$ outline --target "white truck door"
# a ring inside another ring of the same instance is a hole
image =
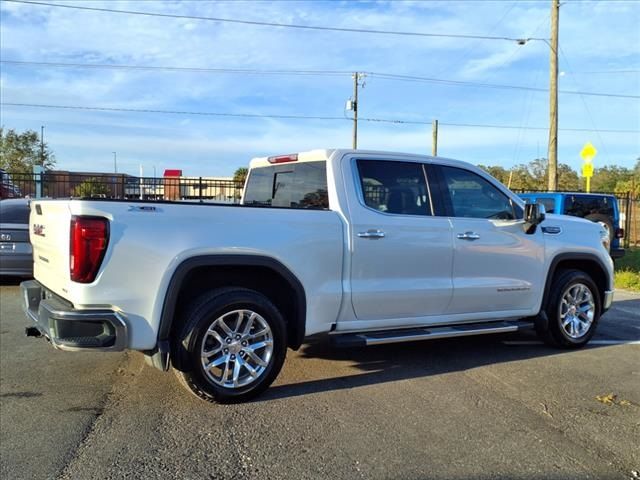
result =
[[[439,171],[439,184],[445,209],[452,223],[454,248],[453,275],[453,298],[447,313],[454,314],[509,311],[535,309],[543,279],[544,253],[544,237],[539,227],[533,235],[524,233],[521,210],[494,184],[472,171],[461,168],[443,165],[433,168]]]
[[[447,310],[452,294],[451,272],[452,268],[452,234],[449,219],[434,216],[424,165],[418,162],[377,159],[359,159],[350,159],[349,168],[356,188],[349,188],[349,198],[351,249],[351,300],[358,321],[396,319],[395,326],[425,323],[415,318],[442,314]]]

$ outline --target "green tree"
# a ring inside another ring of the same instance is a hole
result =
[[[248,169],[244,167],[239,167],[234,173],[233,180],[236,182],[245,184],[244,183],[248,174]]]
[[[615,165],[609,165],[595,169],[594,174],[591,180],[591,191],[613,192],[616,191],[619,183],[623,183],[629,181],[633,175],[633,171],[627,168]]]
[[[636,197],[640,196],[640,157],[636,159],[636,163],[633,169],[629,171],[629,175],[627,179],[621,179],[617,181],[614,190],[616,192],[624,193],[625,192],[632,192]]]
[[[580,180],[577,172],[570,167],[570,166],[566,164],[560,163],[557,168],[558,178],[558,190],[565,191],[576,191],[580,189]]]
[[[503,184],[507,185],[509,177],[509,171],[503,167],[499,166],[486,166],[481,164],[477,165],[495,178]]]
[[[510,188],[520,190],[537,190],[542,188],[539,181],[531,173],[529,165],[524,164],[520,164],[513,167],[510,172],[511,179]],[[506,185],[510,185],[508,181]]]
[[[13,129],[4,130],[4,127],[0,127],[0,167],[11,173],[33,173],[33,165],[42,165],[47,170],[52,168],[55,164],[55,159],[54,155],[50,150],[45,141],[44,145],[44,156],[41,155],[41,151],[40,138],[37,132],[30,129],[20,134]]]
[[[539,158],[533,160],[527,164],[520,164],[516,165],[509,170],[499,166],[479,166],[511,189],[516,190],[546,190],[548,185],[548,161],[544,158]],[[559,164],[557,169],[558,173],[558,190],[578,190],[580,186],[578,174],[568,164]]]
[[[73,197],[96,197],[109,196],[111,193],[109,186],[99,179],[94,177],[93,177],[86,180],[74,187],[73,192]]]

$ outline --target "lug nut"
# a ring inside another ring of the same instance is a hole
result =
[[[235,360],[235,356],[233,353],[231,356],[232,361],[233,360]]]
[[[247,342],[245,341],[243,341],[242,344],[242,346],[247,346]]]
[[[230,339],[232,338],[227,338],[226,341],[227,344],[230,344],[232,340]]]
[[[236,335],[235,339],[236,337],[236,340],[238,340],[242,337],[240,335]]]
[[[230,351],[226,348],[224,350],[225,355],[226,354]]]

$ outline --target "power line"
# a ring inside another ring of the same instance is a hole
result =
[[[7,60],[0,60],[0,63],[10,64],[20,66],[38,66],[49,67],[102,69],[153,70],[179,71],[199,73],[219,73],[242,74],[271,75],[291,75],[320,76],[330,76],[334,75],[343,76],[350,76],[354,73],[350,71],[320,70],[296,70],[276,69],[272,70],[258,69],[218,68],[193,67],[163,66],[126,65],[118,64],[98,64],[76,63],[48,62]]]
[[[163,66],[151,66],[108,64],[96,64],[28,61],[6,60],[0,60],[0,63],[10,64],[18,66],[36,66],[60,68],[120,69],[131,70],[152,70],[182,71],[200,73],[219,73],[265,75],[333,76],[351,76],[354,72],[331,70],[278,70],[218,68]],[[548,89],[520,85],[498,84],[445,79],[399,74],[364,71],[362,73],[372,78],[378,78],[384,80],[393,80],[411,82],[443,84],[444,85],[514,90],[521,90],[543,92],[548,92]],[[635,99],[640,99],[640,95],[633,95],[603,92],[589,92],[566,90],[561,90],[558,92],[563,94]]]
[[[371,72],[367,72],[368,75],[374,78],[399,80],[421,82],[438,83],[454,85],[480,87],[498,89],[527,90],[541,92],[548,92],[548,89],[518,85],[497,84],[439,79],[426,77],[392,74],[386,74]],[[640,95],[632,95],[612,93],[602,92],[590,92],[559,90],[559,93],[565,94],[595,96],[621,98],[640,99]]]
[[[5,106],[77,110],[134,113],[149,113],[206,116],[258,118],[293,119],[339,121],[352,121],[352,118],[336,116],[316,116],[285,114],[263,114],[193,111],[125,108],[67,105],[36,104],[24,103],[2,102],[0,105]],[[522,129],[522,126],[493,124],[457,123],[449,122],[439,122],[439,125],[455,127],[467,127],[501,129]],[[421,125],[431,125],[431,121],[375,118],[364,118],[360,117],[359,121],[378,123]],[[599,132],[614,133],[622,133],[639,134],[640,130],[606,129]],[[563,131],[588,132],[593,130],[584,128],[562,128]],[[526,130],[548,130],[548,127],[538,127],[526,126]]]
[[[344,120],[344,117],[317,116],[274,114],[227,113],[225,112],[212,112],[192,111],[170,110],[146,109],[139,109],[115,107],[103,107],[81,106],[37,104],[1,102],[0,105],[23,107],[62,109],[81,110],[87,110],[115,112],[150,113],[171,114],[209,116],[232,117],[257,118],[299,119],[334,120]]]
[[[451,38],[466,39],[489,40],[496,40],[516,42],[524,39],[508,37],[465,34],[452,34],[385,30],[321,26],[257,21],[217,17],[211,17],[171,14],[130,10],[125,10],[60,4],[26,0],[1,0],[8,2],[41,6],[100,12],[170,18],[207,21],[260,26],[322,31],[334,31],[339,32],[419,37]]]
[[[640,73],[640,70],[635,70],[631,69],[629,70],[612,70],[590,71],[577,71],[572,72],[573,75],[582,74],[636,74]]]
[[[508,15],[515,7],[518,3],[517,0],[511,4],[498,21],[498,22],[493,25],[487,34],[488,35],[492,34],[502,23]],[[447,62],[450,66],[454,64],[461,64],[463,60],[464,60],[470,56],[474,50],[473,46],[468,46],[470,47],[465,48],[462,54],[457,56],[454,62],[450,61]],[[445,68],[438,71],[437,75],[441,75],[451,68],[449,67]]]

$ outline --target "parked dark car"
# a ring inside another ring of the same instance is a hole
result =
[[[624,257],[625,251],[621,246],[620,240],[624,237],[624,229],[620,227],[620,215],[617,198],[610,194],[575,193],[561,192],[547,192],[545,193],[524,193],[519,196],[526,201],[534,202],[544,205],[546,212],[581,217],[599,223],[609,235],[610,243],[610,254],[613,259]]]
[[[2,199],[0,203],[0,276],[10,276],[33,277],[33,267],[32,246],[29,240],[29,199]]]

